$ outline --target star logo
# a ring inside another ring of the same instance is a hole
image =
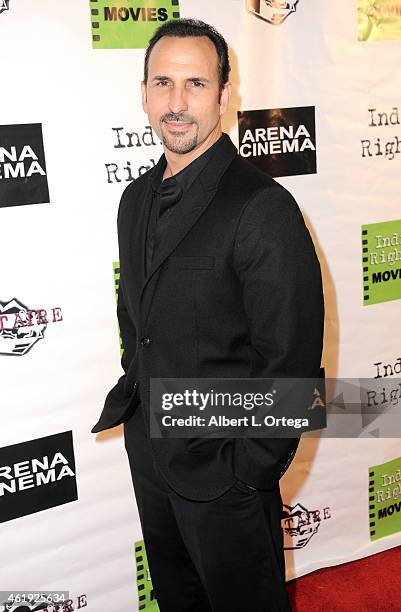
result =
[[[0,0],[0,14],[5,11],[9,10],[9,0]]]
[[[247,0],[247,10],[256,16],[273,25],[280,25],[290,14],[295,12],[298,4],[299,0]]]
[[[29,309],[17,299],[14,298],[6,303],[0,301],[0,355],[23,355],[28,352],[37,341],[44,338],[44,332],[48,324],[42,322],[38,317],[37,311]]]
[[[282,523],[282,528],[285,536],[291,542],[285,544],[284,548],[290,550],[302,548],[306,546],[311,538],[318,530],[321,520],[319,512],[311,512],[302,505],[298,503],[294,506],[283,504]]]

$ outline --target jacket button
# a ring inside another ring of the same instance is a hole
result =
[[[148,347],[151,343],[151,339],[148,337],[144,337],[146,338],[142,338],[140,342],[142,347]]]

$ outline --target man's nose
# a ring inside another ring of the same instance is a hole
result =
[[[188,106],[187,105],[185,88],[181,87],[175,86],[171,88],[169,100],[169,107],[172,112],[177,113],[182,112],[187,110]]]

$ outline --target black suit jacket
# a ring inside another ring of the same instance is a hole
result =
[[[103,430],[128,420],[140,400],[149,424],[149,379],[153,377],[188,378],[319,377],[323,330],[323,301],[320,268],[313,244],[298,207],[289,192],[270,177],[240,157],[229,137],[224,134],[213,156],[178,204],[155,255],[149,273],[145,278],[145,239],[151,204],[151,182],[155,172],[166,162],[163,154],[156,167],[128,185],[122,196],[118,216],[120,263],[120,280],[117,311],[124,350],[122,358],[123,375],[107,396],[102,414],[92,433]],[[213,499],[228,490],[237,478],[259,488],[272,488],[290,464],[298,443],[297,439],[150,439],[157,466],[172,488],[182,495],[195,500]]]

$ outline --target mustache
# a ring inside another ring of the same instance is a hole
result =
[[[168,113],[164,115],[163,115],[160,120],[162,122],[171,122],[192,123],[196,123],[196,121],[194,117],[180,113]]]

